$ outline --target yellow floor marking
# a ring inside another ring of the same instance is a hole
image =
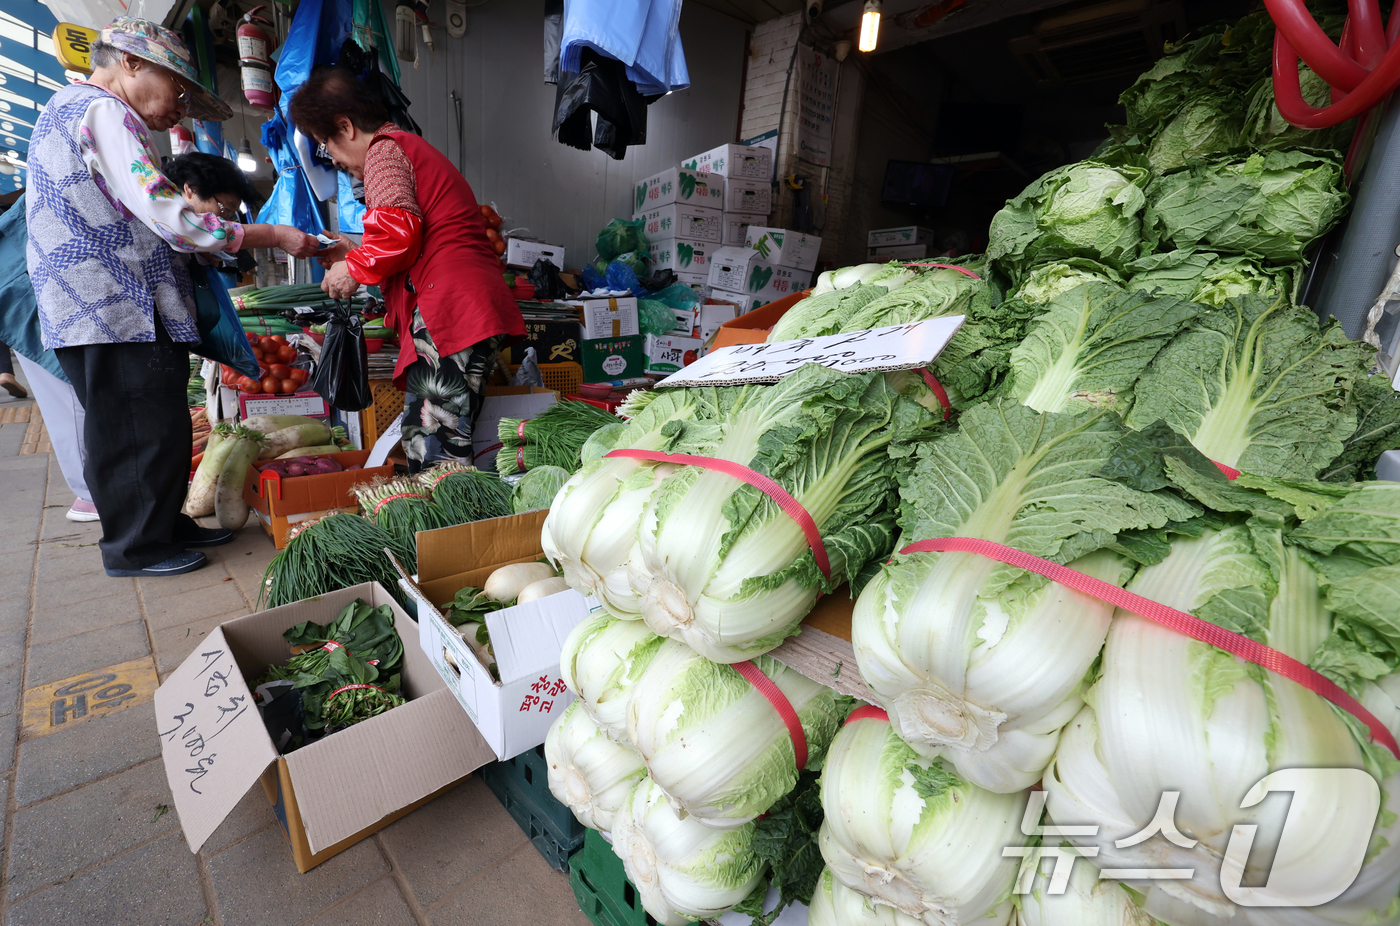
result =
[[[152,656],[148,656],[27,689],[24,695],[22,732],[26,738],[43,736],[81,724],[93,718],[115,713],[151,700],[159,682]]]

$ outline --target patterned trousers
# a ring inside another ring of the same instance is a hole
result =
[[[418,358],[405,370],[406,384],[405,415],[402,426],[402,442],[412,473],[438,461],[449,460],[468,465],[472,464],[472,432],[483,406],[487,380],[494,367],[506,335],[493,336],[451,355],[440,357],[420,313],[415,309],[411,331]]]

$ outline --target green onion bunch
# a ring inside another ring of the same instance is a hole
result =
[[[403,561],[412,558],[413,546],[405,551],[387,531],[370,521],[355,514],[338,513],[305,523],[293,532],[286,547],[275,555],[265,571],[259,599],[259,608],[275,607],[375,580],[403,603],[397,574],[383,551],[387,548]]]
[[[459,463],[449,461],[438,464],[418,474],[419,481],[431,492],[432,503],[439,509],[450,524],[458,524],[511,515],[510,495],[511,487],[496,473],[477,470]]]
[[[415,477],[405,477],[358,485],[352,489],[359,501],[365,518],[381,528],[392,538],[396,555],[402,553],[401,562],[410,573],[416,572],[416,536],[417,532],[449,526],[453,523],[442,509],[432,503],[429,494]]]
[[[572,473],[581,467],[580,451],[590,436],[601,428],[615,423],[619,420],[608,412],[585,402],[565,401],[549,407],[532,419],[502,418],[497,432],[502,446],[496,457],[497,471],[502,475],[513,475],[542,466],[558,466]]]

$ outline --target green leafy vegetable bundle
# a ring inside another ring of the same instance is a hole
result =
[[[397,574],[383,550],[391,549],[401,562],[412,561],[413,547],[404,549],[394,537],[370,521],[355,514],[337,513],[303,524],[290,536],[287,546],[273,557],[265,571],[258,606],[275,607],[375,580],[397,598],[400,594]]]
[[[586,402],[566,401],[554,404],[531,419],[501,418],[497,435],[502,446],[496,456],[496,469],[502,476],[513,475],[543,466],[558,466],[571,473],[579,469],[581,448],[596,430],[618,422],[612,414]]]
[[[419,474],[419,481],[431,491],[431,503],[440,510],[448,524],[459,524],[510,515],[510,487],[497,473],[480,471],[454,462],[443,462]]]
[[[393,540],[396,553],[402,551],[404,558],[400,561],[410,573],[416,572],[416,534],[420,531],[432,530],[456,524],[447,510],[432,503],[427,489],[416,478],[387,479],[355,486],[352,490],[359,501],[365,518],[384,530]]]

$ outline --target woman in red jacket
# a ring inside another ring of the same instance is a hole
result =
[[[504,282],[500,261],[486,236],[485,224],[471,188],[447,158],[423,139],[394,125],[380,101],[351,72],[341,67],[317,70],[295,94],[289,107],[292,120],[303,133],[319,142],[338,167],[363,180],[366,206],[362,244],[354,248],[344,237],[321,261],[328,271],[321,287],[332,297],[347,298],[361,285],[379,285],[385,296],[389,323],[400,335],[401,346],[394,382],[408,393],[401,437],[413,471],[439,459],[472,463],[472,429],[481,410],[486,383],[502,347],[525,332],[522,317]]]

